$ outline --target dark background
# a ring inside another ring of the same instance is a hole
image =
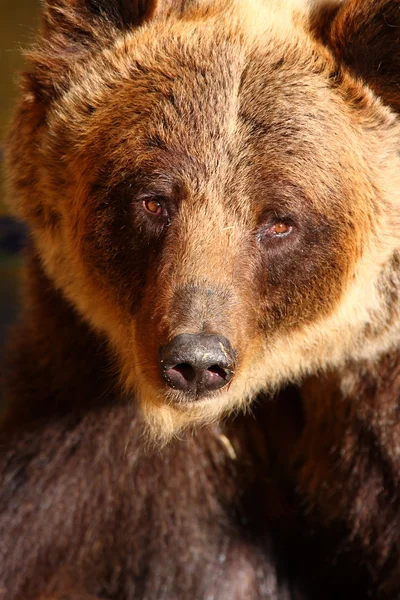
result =
[[[18,87],[18,75],[25,67],[23,56],[23,49],[28,47],[34,38],[38,22],[39,0],[0,0],[0,354],[8,327],[13,322],[18,311],[18,293],[21,268],[23,260],[20,250],[24,237],[22,228],[9,214],[7,209],[4,182],[3,159],[4,138],[16,98]]]

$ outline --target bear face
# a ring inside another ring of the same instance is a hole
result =
[[[209,421],[245,405],[259,392],[354,358],[368,358],[387,349],[398,334],[392,319],[399,301],[393,283],[398,245],[397,192],[400,186],[397,117],[347,65],[338,41],[348,25],[340,10],[328,35],[315,15],[296,5],[245,1],[183,7],[155,2],[123,24],[112,13],[95,14],[90,3],[70,3],[48,2],[41,42],[32,57],[36,70],[29,78],[9,143],[10,190],[20,215],[31,224],[34,241],[48,275],[87,322],[106,335],[118,361],[121,385],[139,399],[154,435],[166,437],[190,423]]]

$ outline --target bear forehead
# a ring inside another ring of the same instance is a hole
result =
[[[136,134],[150,135],[149,125],[155,124],[167,140],[183,136],[187,144],[188,132],[201,134],[190,139],[197,147],[202,140],[201,133],[216,139],[223,134],[237,140],[241,120],[251,125],[251,133],[285,135],[287,131],[298,133],[298,138],[309,129],[315,127],[320,123],[326,133],[332,127],[330,118],[336,111],[339,118],[339,106],[335,109],[336,99],[321,74],[298,70],[273,63],[268,69],[267,56],[252,57],[239,69],[222,53],[204,66],[196,62],[183,61],[179,57],[160,60],[156,65],[145,65],[132,56],[128,74],[114,71],[113,80],[95,73],[92,81],[90,70],[83,81],[79,80],[64,100],[63,105],[71,104],[71,108],[89,103],[105,117],[107,112],[115,117],[114,123],[115,129],[128,125],[135,127]],[[91,131],[86,128],[81,134]]]
[[[114,98],[119,104],[118,115],[126,114],[140,126],[140,122],[159,119],[170,129],[172,124],[178,134],[177,116],[186,130],[200,127],[215,130],[220,123],[229,128],[242,110],[251,113],[261,121],[271,120],[278,108],[280,125],[285,111],[287,119],[303,112],[307,118],[310,105],[325,103],[328,98],[320,96],[322,88],[326,87],[321,74],[328,70],[327,61],[305,33],[292,28],[289,36],[278,28],[267,28],[262,34],[250,36],[243,34],[242,27],[206,20],[185,26],[181,23],[159,23],[117,36],[112,46],[92,56],[72,72],[71,88],[62,107],[76,112],[83,102],[115,112]],[[196,123],[195,116],[201,112],[203,118]]]
[[[334,204],[334,196],[343,196],[343,174],[346,170],[346,139],[350,136],[358,143],[346,105],[330,84],[330,63],[314,44],[300,44],[297,29],[291,39],[272,29],[248,40],[238,27],[228,30],[216,26],[210,27],[200,23],[184,29],[161,24],[121,36],[112,47],[95,56],[77,73],[71,89],[59,102],[49,119],[50,126],[56,133],[61,121],[64,133],[60,137],[66,148],[65,136],[73,146],[71,154],[78,157],[78,171],[87,163],[86,173],[94,184],[98,181],[112,185],[140,174],[172,185],[183,181],[191,187],[210,185],[226,193],[231,188],[230,200],[240,194],[264,193],[266,186],[282,185],[287,189],[300,191],[299,197],[313,196],[318,204],[329,196],[328,204]],[[334,161],[340,151],[342,160]]]

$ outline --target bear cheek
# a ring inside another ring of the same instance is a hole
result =
[[[294,332],[304,325],[309,324],[329,315],[334,311],[340,301],[357,263],[358,254],[354,252],[354,228],[341,228],[340,223],[316,221],[304,227],[297,247],[286,253],[264,256],[259,268],[257,277],[263,300],[261,304],[262,308],[259,318],[259,326],[264,335],[278,336],[282,333]]]
[[[91,207],[86,211],[81,211],[80,218],[75,218],[74,235],[69,242],[69,272],[72,268],[72,282],[65,290],[69,298],[84,317],[89,322],[99,331],[105,333],[119,360],[127,354],[132,355],[134,316],[137,312],[145,285],[145,280],[148,267],[148,257],[136,240],[128,220],[122,211],[116,210],[113,205],[107,206],[87,196],[84,204]]]

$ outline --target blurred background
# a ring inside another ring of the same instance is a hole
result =
[[[18,309],[19,296],[18,292],[21,267],[23,260],[23,254],[22,250],[24,237],[23,228],[8,213],[5,201],[3,159],[4,137],[17,94],[18,88],[18,74],[26,67],[22,55],[23,49],[27,48],[34,38],[36,29],[38,24],[39,0],[0,0],[0,356],[2,351],[7,329],[14,320]]]

